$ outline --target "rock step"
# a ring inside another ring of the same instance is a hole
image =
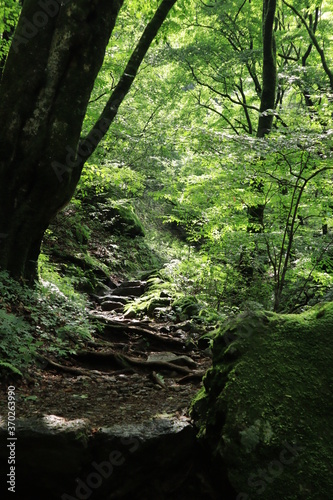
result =
[[[157,353],[152,353],[148,356],[147,360],[148,364],[150,362],[167,362],[182,366],[188,366],[192,368],[196,368],[197,366],[196,362],[190,357],[186,355],[183,355],[175,354],[171,352],[161,352]]]
[[[120,303],[124,305],[126,305],[129,301],[129,299],[128,298],[124,296],[121,296],[109,294],[100,298],[100,302],[101,304],[104,302],[111,301]]]
[[[16,481],[15,498],[22,499],[31,498],[53,500],[68,500],[81,498],[98,500],[115,499],[151,500],[172,498],[176,500],[208,500],[212,498],[202,491],[202,483],[198,478],[207,459],[198,447],[195,437],[195,430],[186,419],[182,420],[169,416],[157,417],[141,424],[117,425],[107,428],[92,429],[88,419],[78,419],[70,421],[56,415],[47,415],[41,418],[21,420],[16,420],[16,432],[19,437],[15,468]],[[6,479],[8,472],[8,458],[9,448],[3,445],[0,449],[0,476]],[[0,441],[8,444],[8,432],[6,422],[0,419]],[[3,490],[7,489],[4,479]]]
[[[101,309],[104,311],[122,311],[125,305],[120,302],[116,301],[106,301],[101,303]]]
[[[113,291],[112,291],[110,295],[115,295],[129,297],[137,297],[141,296],[144,292],[144,288],[140,286],[130,286],[126,287],[119,288],[121,287],[119,287]]]
[[[109,292],[107,294],[99,295],[91,295],[92,299],[93,299],[100,304],[110,301],[117,302],[123,305],[126,305],[130,300],[131,299],[125,296],[113,295]]]
[[[142,287],[144,290],[148,282],[140,280],[135,280],[133,281],[125,281],[121,283],[118,287],[118,289],[126,288],[131,287]]]

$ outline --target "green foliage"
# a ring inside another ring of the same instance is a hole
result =
[[[262,83],[262,3],[238,2],[211,2],[177,2],[162,30],[159,42],[151,48],[130,92],[103,145],[95,154],[79,189],[105,190],[116,203],[129,198],[146,207],[149,213],[144,213],[146,234],[151,246],[163,254],[154,232],[146,229],[154,224],[164,243],[164,253],[173,263],[169,268],[178,293],[199,298],[203,316],[219,315],[224,308],[242,307],[251,300],[266,308],[286,311],[299,310],[328,296],[332,281],[332,271],[327,251],[330,247],[332,226],[331,197],[332,140],[331,91],[323,60],[310,37],[305,25],[283,1],[278,6],[275,23],[275,34],[277,50],[278,83],[272,133],[264,139],[256,139]],[[103,89],[112,86],[140,32],[140,27],[122,42],[111,40],[103,68],[97,80],[86,123],[93,123],[103,106]],[[305,7],[299,2],[290,2],[312,26],[329,66],[333,56],[329,41],[332,22],[331,5],[310,4]],[[131,3],[119,19],[119,26],[127,32],[127,17],[135,14]],[[164,240],[166,229],[179,239],[177,243]],[[255,207],[262,207],[262,220],[250,215]],[[143,19],[154,5],[150,3],[138,15]],[[165,221],[165,230],[160,227],[154,218]],[[322,225],[327,225],[327,235],[322,234]]]
[[[0,58],[1,64],[7,56],[10,47],[11,41],[18,19],[21,9],[20,2],[13,0],[2,0],[0,6]]]
[[[115,232],[132,237],[139,236],[144,236],[144,229],[131,204],[125,199],[119,201],[107,200],[102,203],[97,203],[97,210],[91,214],[95,218],[101,222],[103,228],[111,232]]]
[[[113,164],[105,160],[102,155],[99,157],[100,165],[87,163],[82,174],[77,190],[77,198],[82,199],[88,198],[91,199],[102,197],[116,198],[121,197],[125,198],[132,197],[142,194],[144,187],[144,182],[145,178],[143,174],[136,171],[125,165],[117,164]]]
[[[182,320],[184,317],[189,318],[193,317],[198,316],[200,309],[199,305],[198,300],[195,296],[184,296],[174,301],[172,305],[173,310],[179,315]]]
[[[270,136],[260,140],[255,138],[262,83],[262,48],[261,4],[257,2],[186,2],[179,0],[150,50],[108,134],[84,167],[74,202],[47,233],[48,244],[61,260],[61,252],[74,256],[75,262],[51,263],[44,253],[40,263],[41,279],[55,285],[58,291],[45,288],[40,297],[47,295],[63,322],[41,312],[40,323],[42,330],[57,331],[57,337],[66,339],[73,329],[85,339],[91,329],[80,312],[78,322],[69,319],[69,300],[83,311],[86,301],[77,290],[94,290],[98,284],[96,277],[97,261],[88,251],[88,242],[95,238],[107,248],[101,272],[135,276],[138,270],[164,266],[161,274],[150,282],[148,292],[128,308],[139,312],[149,313],[164,298],[184,310],[187,301],[198,301],[196,313],[204,321],[218,322],[232,316],[235,311],[255,306],[285,311],[298,310],[330,297],[333,275],[332,254],[332,143],[331,88],[320,54],[310,38],[306,26],[284,2],[279,3],[275,23],[278,75],[274,128]],[[158,3],[128,0],[122,9],[105,55],[104,64],[96,80],[84,122],[83,137],[94,124],[125,67],[129,56]],[[313,27],[330,68],[332,59],[330,36],[332,29],[332,8],[329,2],[306,4],[290,0],[290,5],[296,8]],[[0,22],[1,32],[14,21],[20,3],[7,0],[4,7],[9,11]],[[262,219],[250,215],[256,207],[262,207]],[[146,238],[127,238],[139,235]],[[12,293],[8,287],[3,293]]]
[[[4,370],[8,369],[16,373],[24,374],[31,364],[41,355],[52,352],[57,356],[65,356],[76,351],[77,346],[90,337],[95,328],[90,324],[86,306],[86,300],[82,294],[76,293],[69,279],[63,279],[44,261],[42,272],[43,279],[41,284],[36,286],[34,290],[20,284],[9,277],[7,273],[0,271],[0,354],[1,358],[0,367]],[[47,282],[44,278],[53,278],[53,283]]]
[[[125,312],[129,313],[133,312],[137,315],[144,314],[152,315],[156,308],[167,308],[180,296],[180,292],[178,291],[176,285],[169,278],[165,271],[161,270],[156,274],[151,275],[147,281],[147,292],[144,294],[125,306]]]
[[[240,311],[271,310],[300,312],[318,301],[332,300],[333,270],[332,167],[332,88],[328,74],[332,67],[332,6],[330,2],[305,4],[299,0],[278,3],[275,27],[277,54],[278,80],[272,132],[262,140],[256,137],[262,86],[262,2],[199,2],[178,0],[141,66],[134,83],[108,133],[84,167],[74,201],[52,224],[46,235],[40,266],[41,283],[31,292],[0,273],[0,371],[23,373],[40,354],[63,356],[73,353],[95,331],[88,314],[89,301],[82,291],[93,292],[108,276],[137,277],[140,271],[162,269],[149,277],[147,292],[126,307],[127,313],[169,315],[170,320],[194,318],[199,322],[215,326],[224,323]],[[89,131],[99,116],[124,69],[135,45],[158,3],[128,0],[124,4],[106,52],[103,66],[96,80],[84,121],[82,136]],[[4,62],[20,9],[20,2],[6,0],[0,4],[5,15],[0,16],[0,61]],[[322,53],[315,46],[306,27],[311,25]],[[205,335],[210,341],[216,337],[216,329]],[[306,22],[296,15],[291,7],[297,9]],[[322,54],[329,65],[325,70]]]
[[[21,375],[24,370],[28,365],[36,354],[37,347],[33,335],[33,330],[30,324],[22,318],[10,313],[3,309],[0,309],[0,329],[1,333],[0,340],[0,353],[1,357],[0,364],[0,370],[10,369],[13,373]],[[3,297],[1,297],[1,304],[3,304]]]
[[[0,361],[0,371],[5,370],[5,371],[9,370],[11,372],[16,375],[23,376],[22,372],[18,369],[12,364],[7,362]]]

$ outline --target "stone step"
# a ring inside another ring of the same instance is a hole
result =
[[[175,354],[171,352],[160,352],[158,353],[151,353],[148,357],[147,362],[154,362],[158,361],[163,362],[167,362],[182,366],[188,366],[194,369],[197,365],[195,361],[190,357],[186,355],[183,355]]]
[[[198,447],[195,437],[195,431],[187,419],[180,419],[169,416],[160,416],[139,424],[115,425],[111,427],[94,430],[87,419],[68,420],[54,415],[47,415],[42,417],[16,421],[17,447],[15,470],[15,497],[21,500],[31,498],[49,500],[64,500],[83,499],[105,500],[110,498],[121,499],[147,500],[172,498],[178,500],[202,500],[212,498],[199,491],[201,483],[198,479],[202,452]],[[2,478],[6,478],[8,473],[8,447],[2,446],[0,450],[0,473]],[[0,422],[0,441],[8,444],[8,432],[6,423],[3,418]],[[9,498],[5,495],[0,498]]]
[[[109,294],[102,297],[101,298],[100,303],[111,301],[117,302],[122,304],[125,305],[129,302],[129,299],[127,297],[116,295]]]
[[[134,281],[125,281],[120,284],[118,288],[119,289],[131,287],[140,287],[144,289],[146,287],[147,283],[146,281],[136,280],[132,280]]]
[[[104,311],[118,311],[123,310],[124,306],[125,305],[121,303],[116,301],[106,301],[101,304],[101,309]]]
[[[124,305],[128,303],[130,299],[128,297],[124,296],[115,295],[111,295],[110,290],[108,293],[101,295],[91,295],[91,296],[94,300],[100,304],[104,302],[111,301],[118,302]]]
[[[137,297],[141,296],[144,292],[144,288],[140,286],[129,286],[127,287],[123,287],[121,288],[119,287],[113,291],[110,295],[115,295],[129,297]]]

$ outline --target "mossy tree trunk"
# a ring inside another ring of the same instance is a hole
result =
[[[107,131],[132,83],[139,66],[157,32],[176,0],[163,0],[140,40],[130,60],[135,63],[131,68],[131,73],[124,75],[116,88],[117,93],[112,101],[112,95],[103,115],[85,140],[80,139],[82,125],[95,79],[103,61],[106,47],[124,0],[64,0],[61,4],[56,0],[25,0],[3,75],[0,88],[0,267],[9,271],[13,276],[32,282],[37,278],[37,262],[43,235],[51,219],[72,197],[85,162]]]

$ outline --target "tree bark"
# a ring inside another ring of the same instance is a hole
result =
[[[32,280],[36,277],[38,257],[42,238],[51,218],[69,201],[74,191],[73,176],[69,173],[59,182],[52,167],[52,158],[63,162],[70,151],[75,151],[79,140],[83,120],[95,79],[103,61],[105,50],[121,6],[122,0],[91,2],[80,0],[75,3],[50,1],[25,0],[5,68],[0,89],[0,209],[0,231],[2,235],[0,250],[0,266],[15,276]]]
[[[273,114],[271,110],[275,109],[277,79],[276,56],[276,51],[274,31],[274,23],[276,7],[276,0],[263,0],[263,19],[262,23],[263,37],[263,62],[262,87],[259,119],[258,122],[257,137],[261,138],[270,133],[273,121]],[[260,204],[248,207],[249,224],[248,229],[249,232],[261,232],[263,228],[264,214],[265,205]],[[256,181],[253,186],[257,192],[262,192],[262,186],[261,181]]]
[[[275,104],[277,80],[276,57],[276,51],[274,31],[274,23],[276,7],[276,0],[263,0],[263,21],[262,25],[263,33],[263,62],[262,85],[260,112],[258,123],[257,137],[263,137],[271,131],[273,120],[273,114],[271,110],[274,110]]]
[[[25,0],[5,68],[0,89],[0,267],[9,271],[13,276],[32,282],[37,278],[37,262],[43,235],[50,221],[60,209],[68,203],[73,194],[85,162],[107,131],[131,85],[142,60],[163,21],[176,0],[163,0],[154,17],[147,27],[124,73],[99,121],[84,141],[80,141],[82,125],[95,79],[103,62],[105,51],[123,0],[64,0],[60,3],[56,0]]]

